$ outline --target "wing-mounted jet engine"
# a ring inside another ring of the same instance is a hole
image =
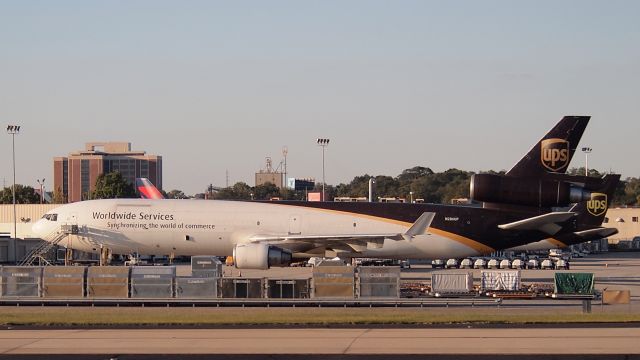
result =
[[[285,267],[290,265],[292,261],[292,253],[288,251],[278,247],[264,243],[251,243],[247,244],[242,244],[234,246],[233,256],[236,267],[240,269],[252,269],[265,270],[271,267]]]

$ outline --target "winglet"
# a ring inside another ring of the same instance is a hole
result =
[[[406,237],[415,237],[413,236],[424,234],[427,228],[429,227],[435,216],[435,212],[424,212],[413,224],[407,231],[404,235]]]

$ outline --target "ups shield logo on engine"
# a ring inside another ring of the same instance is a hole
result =
[[[607,211],[608,203],[607,199],[607,195],[602,193],[591,193],[591,199],[587,203],[587,209],[590,214],[597,217],[603,215]]]
[[[569,142],[565,140],[556,138],[549,139],[541,140],[541,161],[544,167],[553,172],[557,172],[567,167],[569,160]]]

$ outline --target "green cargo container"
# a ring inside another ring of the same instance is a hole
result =
[[[554,284],[556,294],[587,295],[593,294],[594,286],[594,273],[555,273]]]

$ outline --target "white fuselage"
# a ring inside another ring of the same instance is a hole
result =
[[[253,241],[254,237],[295,235],[304,236],[323,236],[403,233],[413,224],[389,219],[345,212],[279,204],[233,201],[113,199],[86,201],[64,205],[47,213],[56,217],[46,215],[34,225],[34,231],[45,240],[51,241],[59,237],[62,225],[78,225],[78,234],[65,236],[59,244],[65,247],[90,252],[97,252],[105,246],[116,254],[136,253],[150,255],[208,255],[227,256],[232,254],[234,246]],[[480,255],[478,251],[451,237],[441,234],[432,234],[427,230],[426,234],[416,236],[411,240],[385,239],[381,246],[359,249],[347,256],[360,257],[409,258],[422,258],[426,259],[473,256]],[[285,239],[281,244],[299,256],[324,255],[324,243],[287,244]]]

